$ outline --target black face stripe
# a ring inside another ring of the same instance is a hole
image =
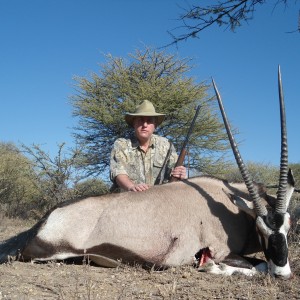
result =
[[[288,249],[286,241],[286,237],[281,233],[277,232],[275,233],[270,235],[268,241],[268,247],[266,255],[267,258],[272,260],[275,265],[282,267],[286,265],[288,260]]]
[[[284,216],[286,215],[282,214],[276,213],[275,212],[273,221],[276,229],[279,229],[284,223]]]
[[[285,218],[285,214],[284,214],[274,213],[276,214],[271,214],[263,217],[263,219],[266,225],[271,229],[275,231],[278,231],[284,223]]]

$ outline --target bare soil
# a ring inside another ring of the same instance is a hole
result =
[[[261,299],[300,299],[300,282],[299,243],[291,244],[290,255],[291,266],[294,272],[293,279],[286,281],[273,279],[268,275],[260,275],[252,277],[237,275],[229,277],[224,277],[199,272],[192,267],[188,266],[173,268],[162,271],[145,270],[139,267],[122,266],[115,269],[102,268],[84,263],[80,264],[75,264],[56,262],[50,262],[42,264],[25,263],[17,261],[0,265],[0,299],[106,299]],[[1,219],[0,224],[0,241],[10,237],[30,227],[32,224],[17,220]]]

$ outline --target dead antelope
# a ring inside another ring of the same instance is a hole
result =
[[[87,256],[92,261],[101,266],[114,267],[122,263],[157,267],[162,268],[187,264],[193,264],[198,260],[200,270],[221,274],[231,274],[237,271],[251,276],[258,271],[267,271],[274,276],[289,278],[291,274],[288,258],[287,234],[289,229],[289,216],[287,210],[294,187],[294,180],[287,166],[287,142],[284,103],[282,92],[280,68],[278,74],[282,136],[280,174],[279,186],[275,208],[268,212],[265,205],[268,197],[261,188],[252,182],[234,141],[217,88],[213,83],[236,160],[246,184],[232,184],[220,179],[205,176],[197,177],[180,182],[175,182],[153,187],[142,193],[131,193],[111,194],[64,203],[50,211],[32,228],[0,243],[0,262],[6,262],[11,256],[26,261],[61,260],[74,257]],[[254,266],[242,257],[264,250],[267,262]]]

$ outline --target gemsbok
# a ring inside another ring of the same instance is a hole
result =
[[[288,249],[287,236],[290,226],[290,217],[287,211],[294,188],[294,181],[292,173],[288,168],[286,122],[280,68],[278,67],[278,77],[281,123],[281,152],[279,186],[276,198],[266,194],[263,187],[253,182],[243,162],[230,129],[220,96],[214,81],[212,80],[233,152],[245,183],[234,184],[221,179],[208,176],[202,176],[152,187],[148,190],[140,193],[128,192],[91,197],[75,201],[65,202],[50,211],[32,228],[0,243],[0,262],[3,263],[14,259],[29,261],[63,260],[68,258],[85,257],[102,267],[117,267],[120,263],[133,264],[161,269],[186,264],[197,264],[198,270],[219,274],[230,275],[235,272],[251,275],[261,272],[268,272],[273,276],[286,279],[291,277],[291,271],[288,259]],[[254,259],[253,254],[263,250],[267,262]],[[268,204],[276,202],[273,206]]]

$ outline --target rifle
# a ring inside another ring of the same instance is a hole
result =
[[[196,111],[191,124],[190,126],[184,142],[181,149],[179,156],[175,165],[175,167],[182,166],[187,152],[186,148],[191,134],[193,130],[197,116],[198,116],[200,109],[200,105],[198,105],[196,109]],[[179,180],[178,178],[171,176],[169,182],[171,182]]]

